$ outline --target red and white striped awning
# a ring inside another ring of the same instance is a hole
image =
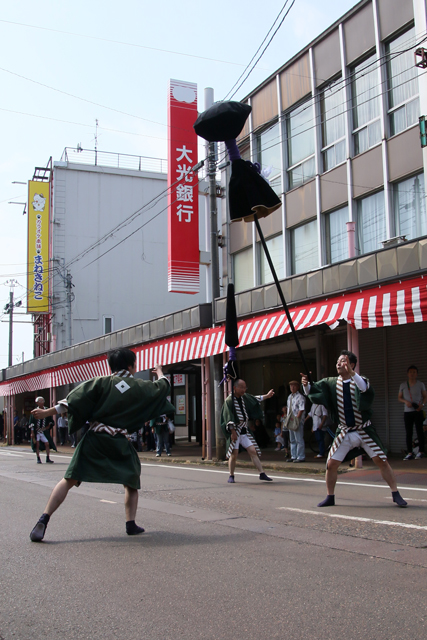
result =
[[[0,385],[0,396],[31,392],[61,386],[70,383],[79,382],[90,379],[94,377],[108,375],[110,372],[106,355],[102,356],[80,361],[58,367],[44,372],[15,379]]]
[[[357,329],[371,328],[427,321],[427,278],[421,277],[415,279],[342,295],[290,308],[290,314],[296,331],[326,323],[333,330],[341,320],[345,320]],[[221,327],[202,330],[196,333],[161,340],[136,348],[139,370],[151,369],[157,362],[167,365],[219,354],[228,350],[224,340],[225,328]],[[278,311],[238,322],[239,334],[239,348],[284,335],[291,331],[286,315],[284,311]]]
[[[299,330],[326,323],[333,330],[342,319],[358,329],[392,326],[427,321],[427,277],[420,276],[414,279],[350,293],[291,307],[290,312],[295,328]],[[228,349],[224,340],[225,326],[221,326],[159,340],[133,347],[137,357],[137,371],[150,369],[157,363],[169,365],[223,353]],[[72,363],[33,375],[22,377],[0,385],[0,395],[8,395],[46,388],[55,387],[74,382],[78,382],[110,373],[107,361],[107,357],[105,355]],[[239,322],[239,348],[291,333],[285,312],[281,310],[244,320]]]

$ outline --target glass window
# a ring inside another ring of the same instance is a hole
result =
[[[420,174],[416,176],[394,185],[394,207],[396,231],[396,235],[404,235],[408,240],[425,235],[427,235],[427,226],[424,183],[424,175]]]
[[[414,63],[414,55],[413,50],[406,51],[415,41],[415,29],[414,27],[386,45],[387,63],[388,99],[390,126],[390,134],[394,135],[418,122],[419,112],[419,106],[417,72]]]
[[[233,255],[234,278],[235,292],[246,290],[254,287],[253,257],[253,248],[250,247]]]
[[[291,247],[292,269],[292,274],[296,274],[306,272],[319,267],[317,227],[317,220],[308,223],[295,228],[291,230]]]
[[[377,250],[381,248],[381,242],[386,239],[385,208],[384,192],[380,192],[357,201],[357,217],[358,245],[359,253],[362,254]]]
[[[111,317],[103,316],[104,324],[104,329],[103,333],[106,334],[111,333],[113,330],[113,317]]]
[[[348,221],[348,207],[345,207],[329,213],[325,215],[326,247],[327,259],[327,263],[330,264],[344,260],[348,258],[348,245],[346,224]]]
[[[313,106],[311,101],[302,105],[290,113],[286,117],[286,123],[288,147],[288,165],[289,187],[293,188],[315,176],[314,148],[314,133]]]
[[[375,54],[362,63],[353,68],[351,79],[353,112],[353,117],[355,152],[356,155],[368,149],[381,141],[380,112],[380,90],[378,76],[378,70]]]
[[[262,170],[270,169],[269,179],[281,173],[281,168],[280,151],[281,149],[279,131],[279,123],[276,123],[257,136],[257,160],[260,164]]]
[[[266,240],[267,247],[269,251],[277,276],[279,280],[285,278],[284,269],[283,246],[283,235],[282,234]],[[262,246],[260,242],[257,244],[259,253],[260,275],[260,284],[266,284],[274,281],[273,276],[271,271]]]
[[[321,117],[322,145],[323,170],[327,171],[337,165],[345,161],[345,111],[346,107],[344,86],[341,79],[328,86],[328,88],[323,90],[320,97]]]
[[[244,142],[239,145],[239,151],[242,159],[249,161],[251,160],[251,156],[250,145],[249,140],[245,140]]]

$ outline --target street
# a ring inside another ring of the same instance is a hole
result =
[[[236,469],[236,485],[227,484],[228,473],[225,469],[143,462],[137,522],[147,530],[141,536],[127,537],[124,525],[123,488],[115,485],[85,484],[72,490],[63,506],[51,518],[43,544],[30,543],[29,533],[41,514],[53,486],[62,477],[71,456],[54,454],[55,465],[38,465],[29,449],[0,448],[0,524],[2,537],[0,636],[3,640],[111,638],[164,640],[168,638],[246,640],[269,638],[332,639],[344,634],[353,638],[400,639],[426,637],[427,516],[427,485],[414,476],[414,482],[398,486],[410,507],[401,510],[392,503],[389,489],[379,477],[369,482],[351,475],[340,476],[336,489],[337,506],[322,511],[315,506],[327,494],[322,477],[271,472],[273,483],[261,482],[253,471]]]

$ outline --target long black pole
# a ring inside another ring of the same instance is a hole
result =
[[[266,257],[281,301],[288,320],[302,363],[309,381],[312,382],[311,372],[310,372],[301,347],[300,342],[289,311],[283,292],[278,279],[277,274],[270,255],[257,215],[254,213],[254,220],[264,251]]]

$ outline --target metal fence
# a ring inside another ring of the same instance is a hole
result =
[[[133,170],[138,171],[149,171],[163,173],[167,174],[167,160],[164,159],[101,151],[66,147],[61,157],[61,161],[73,163],[92,165]]]

